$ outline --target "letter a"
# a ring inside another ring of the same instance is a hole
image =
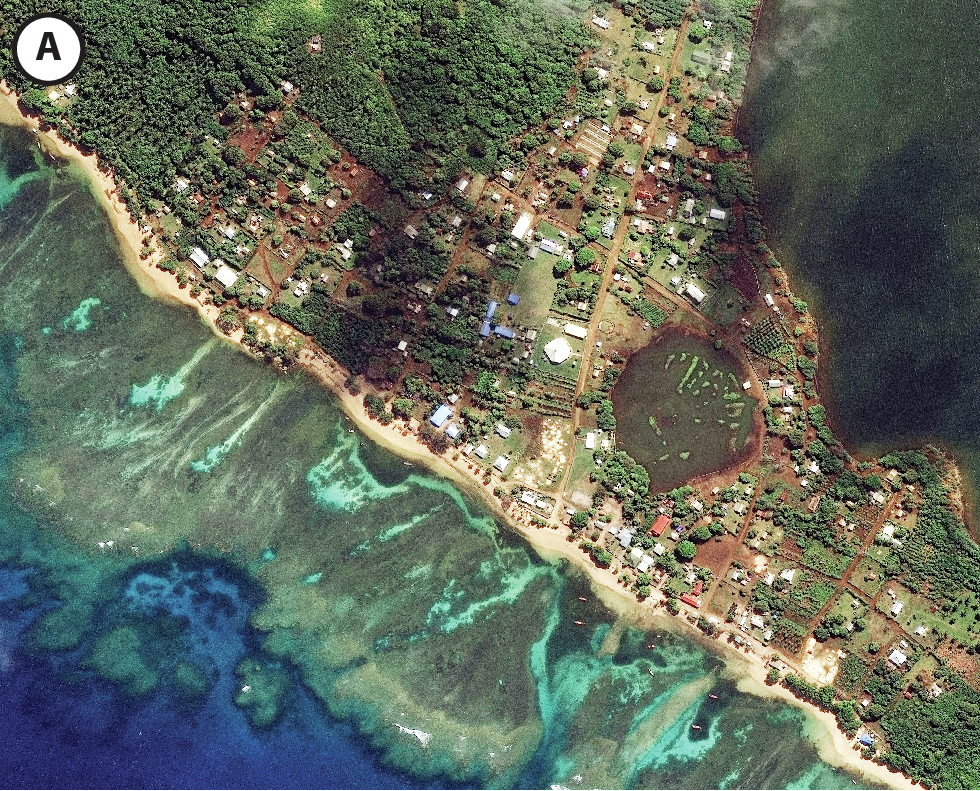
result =
[[[54,60],[61,60],[61,58],[53,32],[48,31],[43,33],[36,60],[41,61],[48,52],[52,55]]]

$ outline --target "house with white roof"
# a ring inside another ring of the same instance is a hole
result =
[[[215,275],[215,279],[226,288],[231,288],[236,282],[240,274],[226,264],[223,264],[217,271]]]

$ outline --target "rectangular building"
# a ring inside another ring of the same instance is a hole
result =
[[[441,428],[453,413],[450,406],[443,404],[431,415],[429,419],[431,424],[437,428]]]
[[[516,239],[523,239],[530,228],[533,219],[533,215],[529,212],[524,211],[521,215],[514,227],[511,233]]]

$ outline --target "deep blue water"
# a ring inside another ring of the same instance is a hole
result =
[[[87,675],[79,677],[70,659],[57,655],[31,653],[19,642],[32,613],[16,613],[7,604],[27,592],[22,573],[0,568],[0,695],[4,709],[0,725],[0,786],[23,788],[412,788],[433,787],[431,781],[422,786],[409,775],[382,767],[367,745],[348,729],[324,716],[321,706],[300,689],[296,691],[288,719],[268,732],[255,732],[232,702],[234,663],[243,643],[227,645],[218,667],[224,683],[217,685],[207,699],[191,709],[175,705],[163,694],[148,700],[134,700],[119,693],[115,686]]]

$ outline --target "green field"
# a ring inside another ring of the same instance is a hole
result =
[[[529,259],[525,261],[511,289],[520,296],[520,303],[512,308],[507,306],[508,312],[512,312],[517,324],[539,329],[544,322],[552,305],[557,282],[553,273],[554,264],[558,257],[539,251],[536,259]]]

